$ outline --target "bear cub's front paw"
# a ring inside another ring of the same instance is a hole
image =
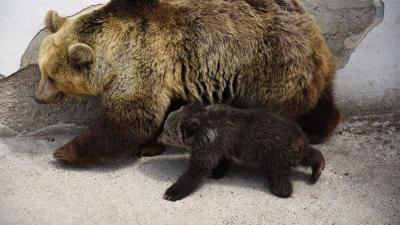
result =
[[[177,185],[173,185],[167,189],[163,197],[165,199],[171,201],[175,201],[180,200],[187,196],[188,195],[184,189],[185,188],[182,188]]]

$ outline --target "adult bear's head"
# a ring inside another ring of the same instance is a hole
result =
[[[51,32],[44,40],[40,48],[39,55],[39,65],[41,72],[41,79],[35,96],[38,103],[56,103],[61,102],[64,98],[69,97],[79,98],[86,95],[98,95],[104,92],[107,85],[112,79],[114,74],[119,73],[113,69],[115,57],[121,46],[116,46],[120,37],[116,38],[115,37],[124,33],[124,29],[140,30],[139,20],[143,16],[143,12],[157,5],[157,0],[114,0],[103,6],[97,6],[71,17],[61,17],[54,11],[48,11],[45,21],[46,28]],[[125,22],[122,18],[130,18]]]

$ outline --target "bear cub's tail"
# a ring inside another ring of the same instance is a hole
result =
[[[301,160],[301,165],[312,168],[312,173],[310,182],[312,184],[316,183],[320,176],[322,171],[324,170],[325,164],[325,160],[321,152],[313,147],[309,146],[304,153],[304,156],[302,162]]]

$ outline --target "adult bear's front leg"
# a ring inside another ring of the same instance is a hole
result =
[[[105,108],[102,114],[96,123],[64,146],[56,150],[54,154],[55,158],[72,164],[85,165],[90,165],[100,161],[106,161],[125,160],[133,156],[140,154],[141,149],[147,146],[154,141],[164,119],[166,111],[168,107],[168,103],[160,104],[160,101],[153,102],[151,98],[141,98],[126,102],[123,102],[118,105],[114,104]]]
[[[56,150],[53,154],[54,158],[68,163],[73,164],[84,166],[90,165],[94,164],[100,160],[96,155],[91,154],[90,156],[88,153],[90,149],[84,148],[89,145],[89,142],[94,140],[92,136],[92,129],[89,128],[83,131],[80,135],[76,137],[71,141]]]

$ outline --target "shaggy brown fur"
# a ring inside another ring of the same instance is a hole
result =
[[[204,106],[191,104],[171,113],[167,119],[163,131],[159,137],[159,141],[164,144],[188,149],[191,153],[190,162],[186,171],[166,192],[164,196],[167,200],[175,201],[183,198],[196,190],[205,176],[211,173],[213,178],[221,178],[227,171],[232,158],[259,164],[267,176],[271,191],[279,197],[289,197],[293,191],[289,178],[291,167],[299,165],[308,166],[312,168],[311,182],[314,183],[318,180],[325,163],[321,152],[309,146],[307,138],[298,126],[293,122],[261,109],[238,109],[225,105]]]
[[[46,38],[41,46],[39,60],[42,76],[36,96],[39,101],[47,103],[58,102],[67,97],[79,97],[85,95],[101,95],[104,108],[101,116],[95,124],[71,142],[56,151],[55,157],[68,162],[84,164],[100,159],[119,159],[128,157],[151,145],[174,102],[200,101],[207,104],[225,103],[240,107],[266,107],[275,112],[301,122],[307,129],[308,135],[315,137],[314,142],[322,140],[336,127],[340,116],[334,105],[332,94],[332,85],[335,68],[331,54],[313,18],[307,14],[297,0],[234,0],[220,1],[198,0],[167,0],[161,1],[129,0],[113,0],[107,4],[71,18],[62,18],[51,10],[46,17],[46,25],[53,33]],[[319,118],[315,124],[312,118]]]

